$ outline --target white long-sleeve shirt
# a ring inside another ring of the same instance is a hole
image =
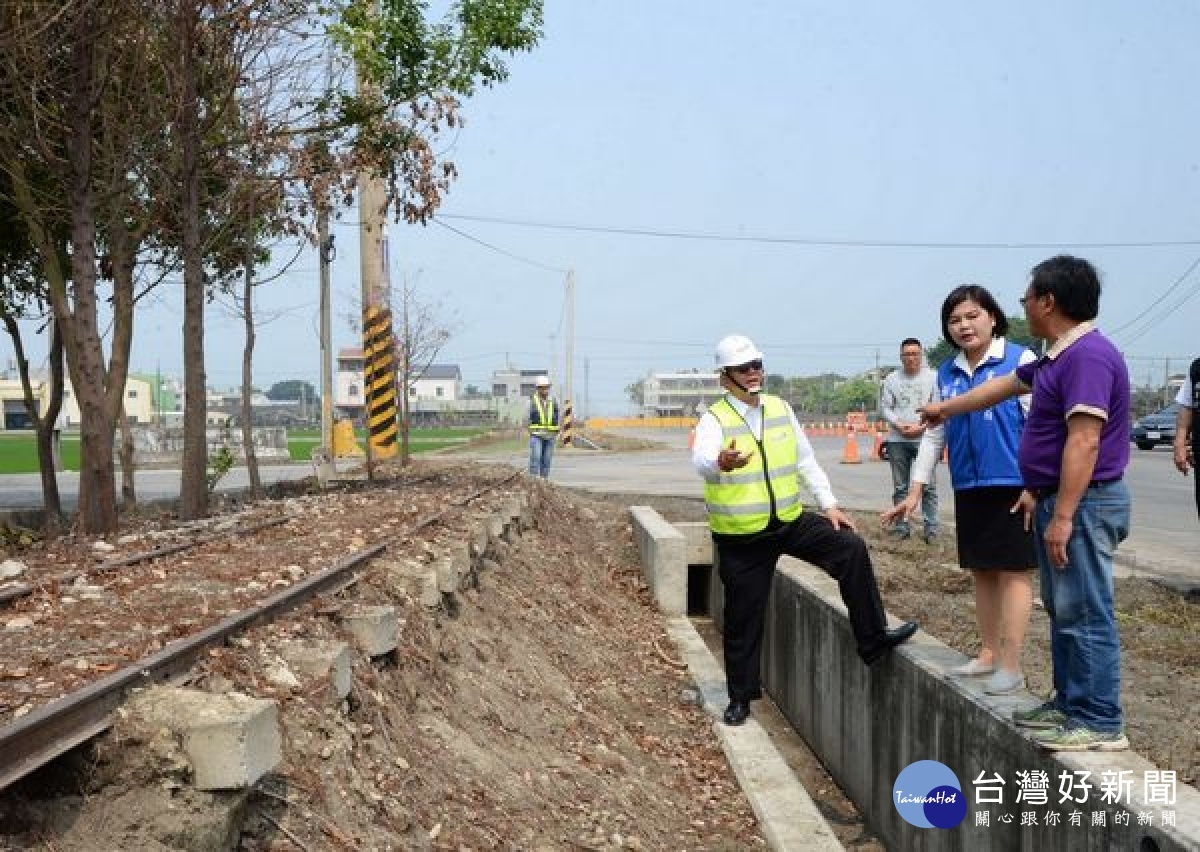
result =
[[[797,446],[797,471],[803,483],[807,486],[821,509],[828,509],[837,505],[828,477],[818,463],[811,445],[790,406],[784,401],[785,406],[795,434]],[[722,446],[723,431],[715,416],[706,411],[697,423],[692,452],[692,463],[698,474],[708,482],[717,482],[721,473],[717,464],[717,458]],[[725,399],[744,420],[748,427],[758,440],[762,440],[762,406],[751,406],[728,394]]]

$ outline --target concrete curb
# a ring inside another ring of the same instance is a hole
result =
[[[767,733],[753,717],[740,727],[732,728],[720,723],[720,717],[728,700],[723,669],[687,618],[682,616],[668,619],[668,631],[687,664],[695,685],[700,692],[705,710],[713,717],[714,730],[746,796],[749,800],[770,848],[782,852],[793,850],[842,850],[842,846],[806,791],[776,749]]]

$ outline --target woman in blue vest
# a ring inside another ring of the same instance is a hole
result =
[[[991,675],[984,692],[1003,695],[1025,688],[1019,659],[1033,601],[1031,579],[1036,557],[1016,453],[1029,405],[1029,395],[1005,401],[989,409],[950,419],[944,426],[926,430],[913,466],[908,497],[881,517],[887,525],[911,516],[920,504],[921,495],[945,446],[954,493],[957,545],[960,566],[975,575],[976,612],[982,644],[980,655],[950,673],[962,676]],[[960,395],[995,376],[1013,373],[1019,365],[1037,360],[1027,348],[1005,340],[1009,320],[988,290],[973,284],[953,289],[941,308],[943,336],[958,353],[938,367],[934,401]]]

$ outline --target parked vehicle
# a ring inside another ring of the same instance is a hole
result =
[[[1150,450],[1161,444],[1172,445],[1176,434],[1176,419],[1178,408],[1178,404],[1173,404],[1157,412],[1140,418],[1133,423],[1131,430],[1131,439],[1141,450]]]

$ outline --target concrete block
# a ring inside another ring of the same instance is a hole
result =
[[[442,600],[442,594],[440,588],[440,582],[438,572],[435,570],[429,572],[422,580],[419,601],[425,608],[434,609],[440,607]]]
[[[489,532],[486,524],[482,523],[476,523],[471,527],[469,544],[472,557],[478,558],[482,556],[486,551],[489,540]]]
[[[503,540],[506,527],[506,521],[502,514],[494,514],[487,519],[487,527],[490,542],[494,545],[497,542]]]
[[[356,608],[341,616],[342,625],[354,638],[359,647],[372,658],[394,651],[398,642],[398,621],[395,608],[391,606],[363,606]]]
[[[451,594],[457,591],[459,587],[460,576],[456,562],[452,557],[447,556],[438,561],[436,571],[438,589],[440,593]]]
[[[167,728],[180,738],[183,750],[193,770],[193,782],[197,789],[208,791],[242,789],[253,785],[264,775],[277,767],[283,758],[277,705],[273,702],[236,693],[218,694],[171,687],[156,687],[135,694],[128,705],[131,712],[157,726]]]
[[[643,573],[658,606],[667,615],[686,615],[688,583],[686,553],[686,541],[684,535],[663,519],[652,507],[635,506],[630,508],[634,538],[638,548]]]
[[[714,561],[714,551],[710,528],[707,522],[675,522],[671,525],[684,535],[686,543],[686,560],[688,565],[712,565]]]
[[[280,643],[279,654],[297,674],[309,678],[327,678],[329,682],[329,697],[334,704],[338,704],[348,696],[352,687],[352,656],[350,646],[345,642],[326,640],[292,640]]]

